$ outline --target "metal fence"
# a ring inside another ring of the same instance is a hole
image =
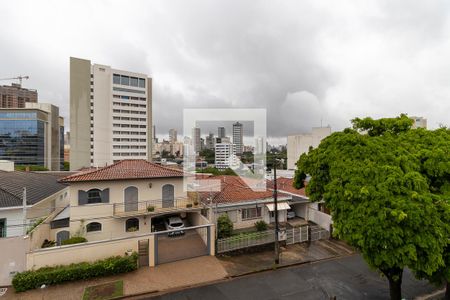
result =
[[[286,231],[286,244],[288,245],[296,243],[299,243],[308,241],[309,237],[308,232],[308,226],[301,226],[303,227],[299,227],[288,229]]]
[[[217,253],[222,253],[240,249],[271,243],[275,241],[275,230],[268,230],[266,231],[256,232],[244,233],[234,236],[217,240]]]
[[[149,214],[165,212],[170,211],[174,211],[182,209],[199,208],[200,206],[198,202],[191,199],[187,197],[179,197],[181,198],[176,198],[166,201],[161,199],[144,201],[124,203],[114,203],[113,208],[113,214],[116,216],[123,216],[140,214],[144,213]]]
[[[310,239],[311,241],[315,241],[325,239],[329,239],[330,235],[329,231],[326,230],[317,226],[313,226],[315,227],[311,227]]]

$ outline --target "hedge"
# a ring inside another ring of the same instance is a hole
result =
[[[17,292],[20,292],[41,287],[43,284],[48,285],[52,285],[70,281],[79,280],[111,275],[133,271],[137,269],[137,263],[138,255],[135,251],[132,255],[123,257],[119,256],[112,257],[91,263],[86,262],[67,265],[63,265],[52,267],[46,267],[35,270],[22,272],[15,275],[11,283]]]
[[[82,243],[87,242],[87,239],[83,237],[77,236],[75,236],[61,242],[61,245],[66,245]]]

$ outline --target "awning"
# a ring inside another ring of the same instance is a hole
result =
[[[70,217],[70,206],[66,206],[59,214],[58,212],[58,215],[53,218],[53,222],[54,221],[65,219]]]
[[[278,203],[277,208],[279,210],[286,210],[290,209],[290,207],[288,203],[284,202],[280,203]],[[270,210],[268,211],[273,211],[275,210],[274,203],[268,203],[270,204],[266,204],[266,207]]]

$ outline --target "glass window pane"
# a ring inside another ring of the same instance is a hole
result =
[[[129,85],[129,77],[127,76],[123,76],[122,74],[121,79],[121,84],[124,85]]]
[[[113,77],[113,83],[116,84],[120,84],[120,75],[116,74],[114,74]]]
[[[145,79],[140,78],[139,81],[139,87],[144,88],[145,88]]]
[[[138,78],[134,77],[131,77],[130,80],[130,85],[136,87],[138,87]]]

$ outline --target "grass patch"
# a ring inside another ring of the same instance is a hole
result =
[[[86,287],[83,296],[82,300],[105,300],[112,299],[123,296],[123,280],[113,282],[92,286]]]

